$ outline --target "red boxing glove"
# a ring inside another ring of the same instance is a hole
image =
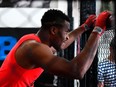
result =
[[[85,23],[81,25],[81,28],[85,30],[85,31],[91,29],[89,27],[94,25],[96,19],[96,15],[90,15],[85,22]]]
[[[107,11],[102,11],[104,12],[101,12],[98,16],[96,20],[95,27],[93,31],[94,32],[95,32],[99,33],[100,37],[106,29],[106,24],[111,14],[111,13]]]
[[[105,30],[106,29],[106,25],[107,21],[111,15],[111,13],[107,11],[103,11],[105,12],[101,12],[97,18],[95,25],[96,26],[97,26]]]

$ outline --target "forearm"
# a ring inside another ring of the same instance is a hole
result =
[[[78,70],[80,74],[83,78],[84,75],[87,71],[92,63],[96,53],[98,47],[100,35],[99,37],[98,33],[91,33],[91,34],[87,42],[86,43],[85,47],[84,48],[79,55],[78,55],[71,61],[76,63],[75,66],[76,64],[75,69],[77,69],[77,72]]]
[[[78,39],[76,38],[81,36],[81,35],[85,30],[81,28],[83,27],[79,27],[77,28],[70,32],[69,32],[68,36],[69,34],[69,39],[64,43],[63,44],[61,47],[63,49],[67,48],[69,45],[73,43],[75,39]]]
[[[69,37],[72,38],[70,37],[77,38],[79,36],[85,31],[81,25],[80,27],[79,27],[75,29],[69,33]]]
[[[69,33],[69,39],[60,47],[63,49],[67,48],[71,43],[85,31],[86,31],[90,28],[89,27],[93,25],[96,18],[96,16],[94,15],[90,15],[84,23],[79,27]],[[87,27],[88,27],[88,28],[87,29]]]
[[[87,42],[83,50],[82,49],[83,58],[82,59],[84,60],[81,60],[82,64],[82,66],[85,72],[86,72],[92,63],[94,58],[96,54],[97,49],[99,44],[99,40],[100,36],[96,33],[92,33],[90,36],[90,37]]]

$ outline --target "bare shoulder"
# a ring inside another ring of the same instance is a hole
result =
[[[52,59],[53,54],[49,46],[46,45],[42,43],[40,43],[34,40],[29,40],[24,43],[17,49],[16,54],[16,59],[19,64],[20,65],[24,67],[25,67],[26,64],[26,68],[31,67],[31,66],[38,67],[43,65],[47,63],[50,59],[51,57]]]
[[[24,46],[26,50],[30,50],[30,52],[35,53],[33,54],[38,53],[38,50],[39,52],[44,51],[43,54],[45,51],[48,52],[52,53],[52,51],[51,51],[49,46],[45,44],[38,42],[34,40],[31,40],[27,41],[27,42],[23,44],[23,48]]]
[[[28,40],[30,41],[27,41],[21,45],[18,49],[16,53],[16,59],[19,65],[25,68],[30,69],[38,67],[42,67],[44,69],[48,70],[48,71],[53,73],[54,74],[63,76],[65,75],[68,76],[66,75],[70,75],[66,73],[70,71],[68,70],[72,70],[72,69],[71,65],[72,66],[69,61],[64,58],[59,57],[53,54],[53,53],[50,47],[42,43],[39,43],[33,40]]]

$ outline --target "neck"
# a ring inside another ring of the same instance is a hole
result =
[[[46,44],[46,45],[50,46],[49,41],[49,37],[47,29],[46,31],[41,29],[35,34],[40,38],[40,39],[42,43]]]

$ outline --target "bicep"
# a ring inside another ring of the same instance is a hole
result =
[[[32,53],[31,53],[33,56],[34,63],[37,65],[35,66],[39,66],[43,68],[44,69],[46,69],[51,72],[55,74],[59,74],[58,75],[69,72],[69,71],[71,68],[71,63],[67,60],[63,58],[53,55],[53,54],[50,48],[47,46],[43,44],[38,44],[32,51]]]

